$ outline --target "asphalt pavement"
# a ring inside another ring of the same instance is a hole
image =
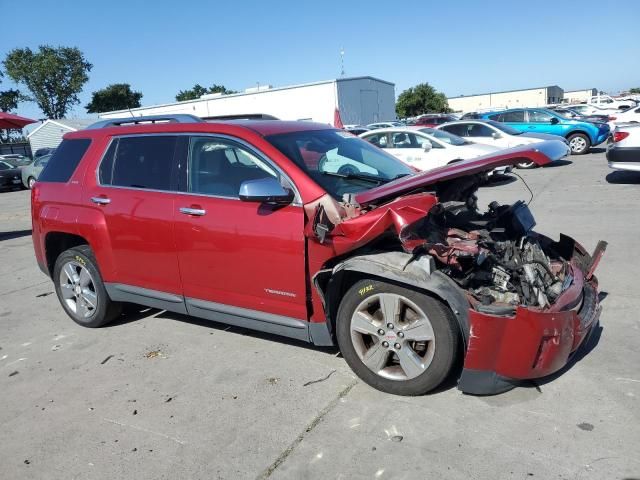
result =
[[[597,273],[603,294],[602,327],[585,353],[559,374],[496,396],[480,397],[461,394],[452,382],[434,394],[413,398],[392,396],[374,390],[355,378],[336,349],[318,349],[290,340],[151,309],[130,312],[117,323],[101,329],[85,329],[70,321],[59,305],[50,280],[37,269],[32,249],[28,191],[0,193],[0,479],[299,479],[310,478],[335,479],[640,479],[640,294],[638,290],[640,217],[640,174],[614,172],[607,167],[602,149],[552,167],[519,172],[535,194],[531,204],[540,232],[556,238],[559,232],[569,233],[591,250],[601,238],[610,244]],[[480,203],[531,198],[522,181],[501,181],[480,189]]]

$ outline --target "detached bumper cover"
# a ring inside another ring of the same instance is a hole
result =
[[[517,385],[521,380],[539,378],[555,373],[566,365],[572,353],[580,347],[598,322],[601,310],[599,303],[596,278],[591,276],[588,280],[574,262],[572,266],[575,274],[574,282],[549,309],[542,310],[520,306],[514,316],[495,316],[469,309],[470,333],[463,371],[457,387],[465,393],[478,394],[496,394],[510,389]]]

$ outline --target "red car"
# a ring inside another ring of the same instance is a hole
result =
[[[458,120],[458,118],[451,115],[443,114],[427,114],[417,118],[413,125],[425,127],[434,128],[442,124]]]
[[[478,210],[474,194],[487,171],[527,160],[542,165],[565,147],[562,142],[551,141],[462,162],[418,174],[392,156],[349,133],[316,123],[261,120],[207,123],[193,116],[175,116],[103,121],[87,129],[67,134],[32,190],[33,241],[38,265],[54,281],[56,293],[66,313],[81,326],[99,327],[121,315],[122,302],[131,302],[290,337],[322,346],[337,344],[352,370],[369,385],[393,394],[416,395],[432,390],[444,381],[460,358],[465,363],[457,386],[466,393],[487,394],[508,390],[520,380],[546,376],[563,367],[597,324],[600,311],[595,270],[605,247],[601,242],[592,256],[567,235],[555,241],[533,232],[534,220],[526,204],[499,205],[494,201],[484,213]]]

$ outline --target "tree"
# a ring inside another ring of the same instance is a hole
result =
[[[452,111],[449,109],[446,96],[442,93],[438,91],[427,83],[422,83],[403,91],[399,96],[396,105],[396,112],[400,118],[415,116],[427,113],[447,113]]]
[[[24,84],[32,96],[31,100],[36,102],[38,106],[48,118],[55,119],[63,118],[69,109],[74,105],[79,103],[78,94],[88,79],[88,73],[92,67],[78,48],[72,47],[52,47],[44,44],[36,53],[29,48],[11,50],[7,55],[3,63],[8,76],[19,84]]]
[[[9,112],[17,108],[18,103],[23,99],[22,95],[20,94],[19,90],[15,89],[7,89],[9,90],[0,91],[0,112]],[[0,83],[2,83],[2,79],[4,75],[0,70]]]
[[[633,87],[635,88],[631,88],[629,91],[630,94],[640,94],[640,87]]]
[[[88,113],[98,113],[131,108],[136,108],[141,106],[140,100],[143,96],[142,92],[137,92],[132,90],[130,85],[125,83],[112,84],[100,90],[93,92],[91,102],[85,106]]]
[[[226,86],[214,84],[208,88],[202,86],[196,83],[193,88],[189,90],[181,90],[175,97],[177,101],[182,101],[198,99],[203,95],[208,94],[221,93],[225,95],[230,94],[239,93],[236,91],[230,90],[225,87]]]

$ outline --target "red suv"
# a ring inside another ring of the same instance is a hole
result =
[[[397,159],[352,134],[316,123],[262,120],[210,122],[184,115],[101,121],[88,129],[67,134],[32,190],[33,239],[38,266],[54,280],[56,293],[66,313],[81,326],[98,327],[118,317],[125,301],[290,337],[322,346],[337,344],[347,362],[359,377],[377,389],[397,394],[416,395],[432,390],[456,370],[461,391],[482,394],[501,392],[515,386],[519,380],[544,376],[560,370],[597,324],[600,310],[594,270],[606,246],[601,242],[592,256],[567,235],[555,241],[533,232],[534,220],[526,204],[519,201],[512,205],[491,204],[487,211],[479,212],[474,194],[487,171],[527,160],[542,165],[567,148],[562,142],[536,143],[536,150],[514,149],[417,174]],[[465,363],[461,373],[453,368],[459,359]]]

